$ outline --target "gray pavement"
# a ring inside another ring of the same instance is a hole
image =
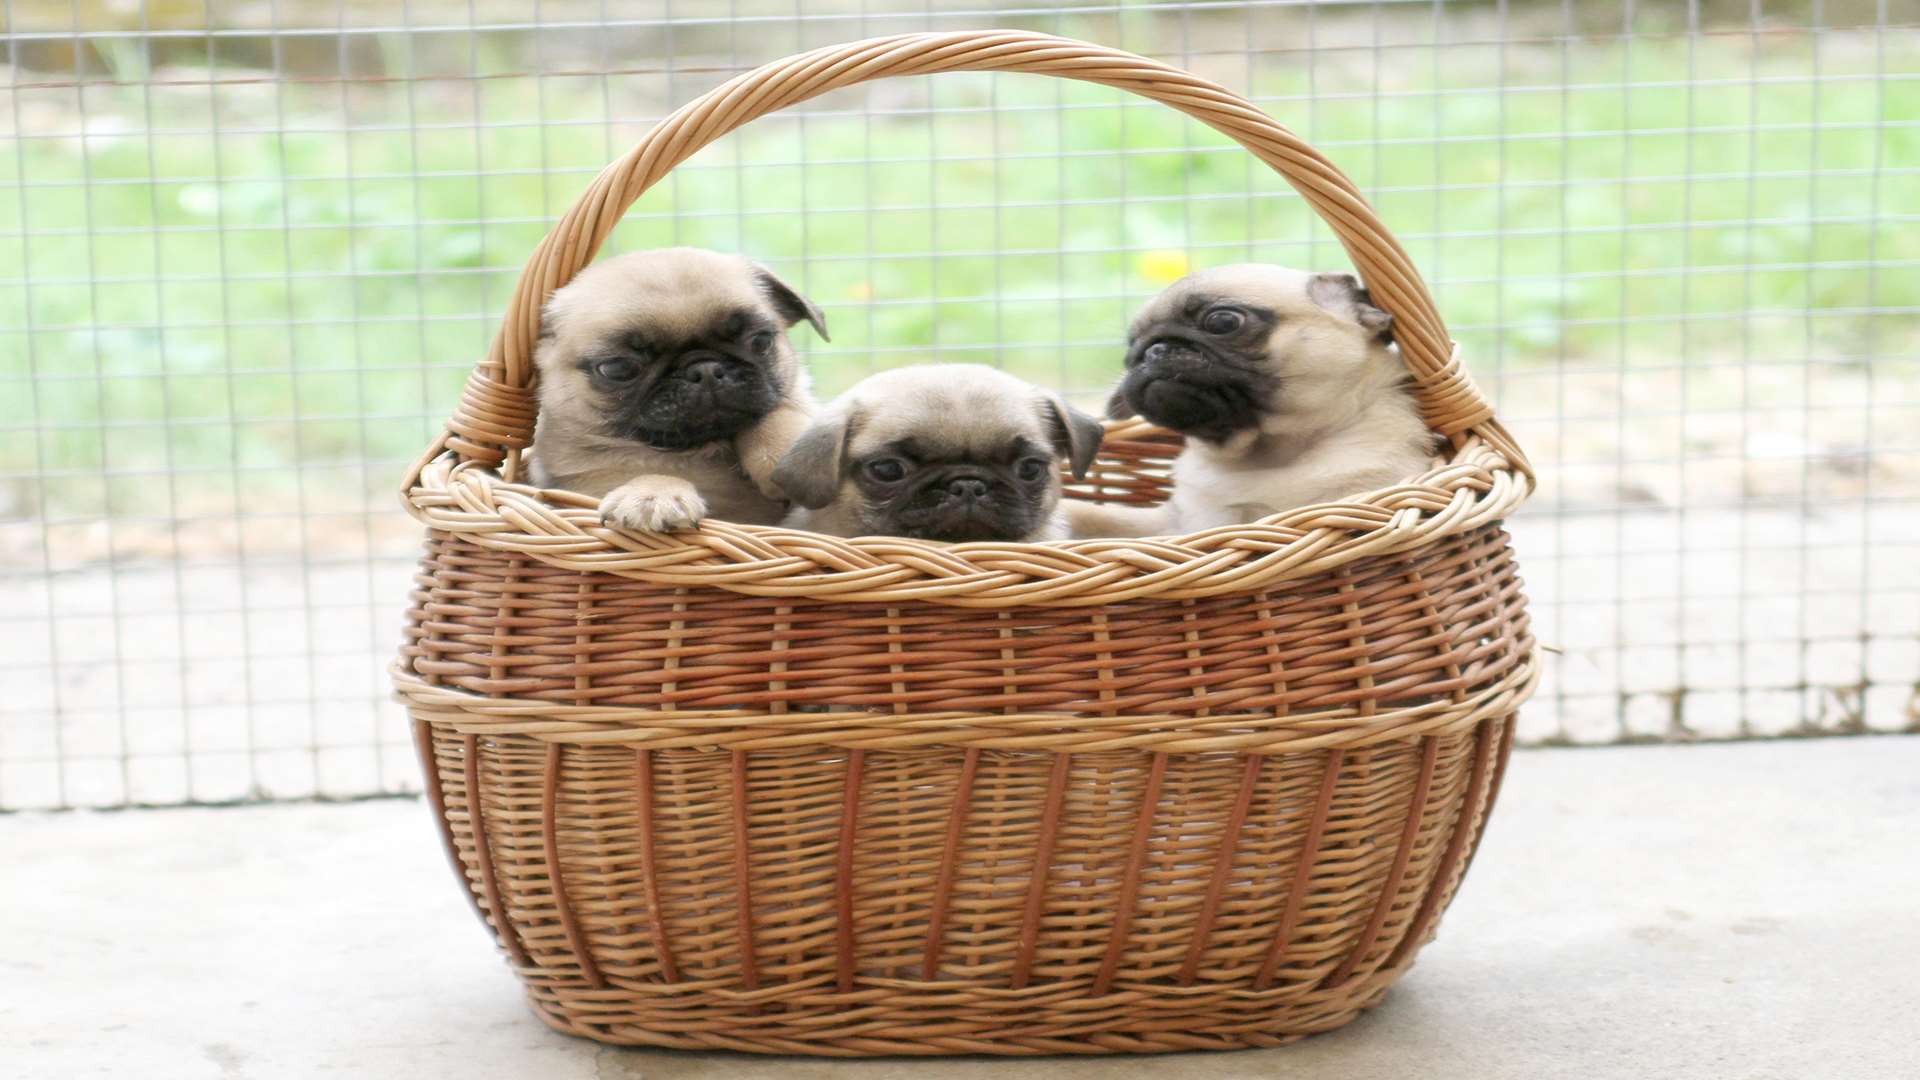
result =
[[[1920,1018],[1910,1005],[1920,946],[1920,737],[1520,751],[1483,850],[1437,941],[1381,1007],[1344,1030],[1279,1050],[1157,1058],[842,1062],[611,1049],[551,1033],[532,1018],[452,882],[423,806],[413,801],[0,817],[0,927],[0,1074],[30,1080],[123,1076],[150,1080],[336,1077],[841,1079],[1044,1078],[1420,1078],[1862,1080],[1914,1077]]]

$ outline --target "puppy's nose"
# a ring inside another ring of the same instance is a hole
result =
[[[982,498],[987,494],[989,485],[984,479],[970,476],[951,478],[946,485],[946,490],[953,497],[975,500]]]
[[[1144,359],[1156,362],[1162,360],[1171,349],[1166,342],[1156,342],[1148,347],[1143,354]]]
[[[716,387],[726,379],[727,373],[725,366],[718,358],[698,358],[685,364],[680,368],[679,377],[697,386]]]

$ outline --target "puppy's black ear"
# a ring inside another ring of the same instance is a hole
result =
[[[1131,418],[1137,414],[1125,395],[1124,381],[1115,386],[1106,402],[1104,410],[1107,418],[1114,420],[1122,420]]]
[[[1067,456],[1072,476],[1077,480],[1084,479],[1096,456],[1105,434],[1105,429],[1099,420],[1070,406],[1055,395],[1046,395],[1043,400],[1043,420],[1048,424],[1055,450]]]
[[[1320,307],[1354,321],[1372,333],[1376,340],[1384,344],[1393,341],[1393,315],[1374,305],[1367,290],[1354,275],[1345,273],[1321,273],[1313,276],[1308,285],[1308,297]]]
[[[837,410],[820,416],[789,448],[777,464],[772,474],[773,483],[795,504],[810,509],[818,509],[831,503],[839,492],[847,439],[852,426],[849,414]]]
[[[788,326],[792,326],[803,320],[810,323],[823,340],[830,341],[824,313],[815,305],[788,285],[768,268],[758,263],[752,263],[752,269],[756,282],[767,295]]]

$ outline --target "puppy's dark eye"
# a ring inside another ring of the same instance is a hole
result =
[[[1226,307],[1208,312],[1202,319],[1201,328],[1209,334],[1224,335],[1234,333],[1245,325],[1245,316],[1240,312]]]
[[[1016,475],[1022,482],[1035,482],[1047,476],[1050,472],[1052,463],[1046,459],[1034,457],[1021,460],[1016,467]]]
[[[883,483],[894,483],[904,478],[906,471],[904,464],[896,458],[883,458],[866,463],[865,470],[868,476],[875,481]]]
[[[639,366],[634,361],[623,358],[612,358],[597,362],[593,369],[596,375],[611,382],[624,382],[635,378],[639,372]]]
[[[767,331],[762,331],[752,335],[748,340],[749,347],[754,353],[759,354],[767,352],[771,347],[774,341],[774,335]]]

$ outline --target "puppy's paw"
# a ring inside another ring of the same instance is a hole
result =
[[[603,497],[600,504],[600,516],[603,523],[620,528],[652,532],[667,532],[695,527],[707,514],[706,504],[692,484],[683,478],[671,476],[642,476],[622,485]]]
[[[1118,504],[1099,504],[1074,500],[1063,500],[1059,507],[1069,536],[1078,539],[1125,538],[1164,535],[1175,531],[1172,513],[1164,506],[1134,506]]]
[[[735,445],[741,468],[761,494],[769,498],[783,500],[788,497],[773,480],[773,472],[789,448],[808,428],[812,418],[807,410],[790,403],[776,409],[754,427],[736,438]]]

